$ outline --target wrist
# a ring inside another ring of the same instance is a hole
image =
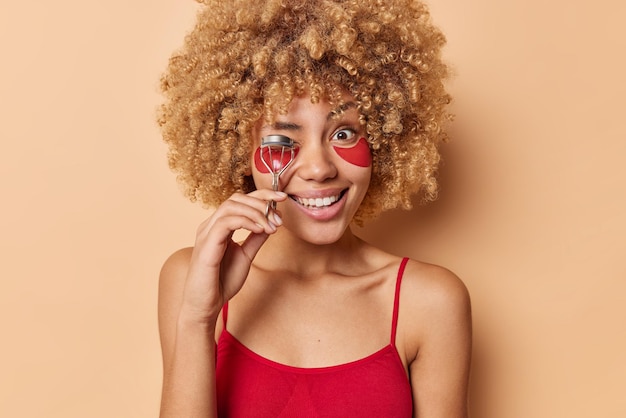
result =
[[[216,327],[219,311],[214,314],[209,314],[205,312],[200,313],[184,307],[180,310],[177,323],[179,328],[188,329],[201,329],[205,331],[214,331]]]

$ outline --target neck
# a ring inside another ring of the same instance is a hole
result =
[[[340,273],[351,270],[351,264],[360,262],[363,247],[368,245],[353,234],[348,227],[339,240],[329,244],[318,245],[300,239],[284,230],[280,230],[269,238],[255,258],[255,265],[261,269],[277,271],[287,271],[301,278],[308,278],[321,277],[329,272]]]

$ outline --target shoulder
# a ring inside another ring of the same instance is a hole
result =
[[[402,281],[402,289],[404,296],[409,296],[409,300],[414,301],[415,308],[419,308],[433,310],[455,308],[468,308],[470,301],[469,293],[467,288],[461,279],[454,273],[446,268],[436,265],[413,260],[408,260],[404,273]]]
[[[193,249],[192,247],[187,247],[176,251],[166,259],[161,269],[160,276],[160,281],[169,281],[174,280],[182,275],[186,275]]]
[[[418,352],[427,345],[447,335],[454,334],[463,339],[470,338],[471,330],[471,304],[468,289],[459,277],[451,271],[443,267],[409,259],[402,280],[399,325],[405,338],[403,344],[408,361],[416,357]]]

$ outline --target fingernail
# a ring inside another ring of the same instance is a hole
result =
[[[272,222],[268,222],[269,226],[272,231],[276,231],[277,228],[276,227]]]
[[[277,196],[282,197],[287,197],[287,194],[283,192],[279,191],[277,191],[275,192]]]
[[[274,212],[273,215],[273,217],[277,225],[282,225],[283,223],[282,219],[281,218],[278,214]]]

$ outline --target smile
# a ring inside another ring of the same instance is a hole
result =
[[[322,208],[330,206],[337,202],[345,194],[346,190],[336,195],[323,197],[311,198],[304,198],[296,196],[291,196],[291,198],[299,204],[306,207],[311,208]]]

